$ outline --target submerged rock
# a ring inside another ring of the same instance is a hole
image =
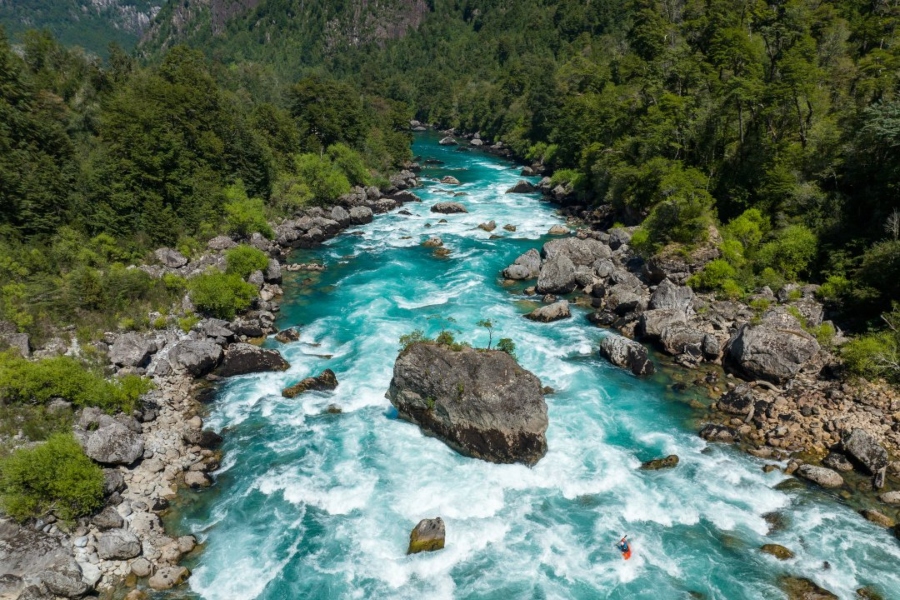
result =
[[[439,517],[432,519],[424,519],[418,523],[416,527],[411,531],[407,555],[443,549],[445,545],[445,526],[443,520]]]
[[[869,521],[886,528],[892,528],[896,526],[896,523],[894,519],[874,509],[865,509],[860,511],[860,514]]]
[[[654,373],[655,367],[648,357],[648,351],[642,344],[616,334],[611,334],[600,340],[600,354],[616,366],[629,369],[635,376],[644,376]]]
[[[338,381],[334,373],[331,369],[326,369],[317,376],[306,378],[300,382],[287,388],[282,391],[283,396],[289,398],[293,398],[302,393],[308,391],[324,391],[333,390],[338,386]]]
[[[438,202],[430,208],[431,212],[446,214],[467,213],[468,211],[464,205],[456,202]]]
[[[290,365],[277,351],[264,349],[245,343],[237,343],[229,346],[225,352],[225,355],[220,366],[217,370],[218,376],[227,377],[251,373],[270,371],[283,371],[288,369]]]
[[[572,317],[569,308],[569,304],[567,300],[560,300],[539,308],[524,316],[531,320],[542,322],[550,322]]]
[[[785,547],[777,544],[765,544],[759,549],[763,552],[774,556],[780,560],[786,560],[795,557],[794,553]]]
[[[412,344],[398,355],[387,396],[398,411],[400,417],[417,424],[427,433],[437,437],[461,453],[493,462],[535,464],[546,452],[547,408],[538,378],[518,365],[510,355],[501,351],[487,351],[464,348],[457,350],[436,343],[421,342]]]
[[[276,341],[286,344],[292,342],[299,341],[300,337],[300,333],[294,328],[288,328],[281,331],[275,335]]]
[[[679,464],[679,457],[676,455],[670,455],[664,458],[656,459],[642,463],[641,468],[643,470],[656,470],[673,468]]]
[[[537,191],[537,187],[529,182],[524,180],[520,180],[511,188],[507,189],[505,193],[509,194],[530,193]]]
[[[780,579],[782,589],[787,595],[789,600],[838,600],[838,596],[820,587],[809,579],[790,576],[785,576]]]

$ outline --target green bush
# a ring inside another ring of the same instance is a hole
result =
[[[729,283],[737,285],[734,279],[737,274],[736,270],[724,259],[716,259],[707,264],[703,270],[690,277],[687,282],[689,286],[696,289],[712,291],[723,291]]]
[[[274,237],[274,232],[268,224],[265,212],[265,206],[262,200],[258,198],[249,198],[242,182],[239,181],[225,190],[227,202],[224,206],[227,227],[229,232],[237,235],[246,236],[257,231],[268,238]]]
[[[501,351],[505,352],[514,358],[516,358],[516,347],[514,342],[509,338],[503,338],[498,341],[497,345],[497,349]]]
[[[328,157],[309,153],[295,157],[295,169],[301,184],[306,186],[308,201],[321,205],[330,204],[342,195],[348,193],[352,187],[345,173],[335,165]]]
[[[791,225],[777,232],[773,240],[764,244],[760,249],[757,257],[759,265],[765,268],[771,268],[778,274],[790,281],[796,280],[800,275],[806,272],[809,265],[816,256],[818,242],[814,233],[803,225]]]
[[[839,299],[850,292],[853,286],[851,282],[846,277],[839,275],[832,275],[822,284],[816,292],[816,296],[823,301],[834,301]]]
[[[78,443],[71,434],[54,434],[45,443],[33,448],[20,449],[0,462],[0,505],[5,513],[19,521],[43,515],[51,511],[64,520],[70,520],[91,514],[102,505],[104,480],[102,469],[86,456]]]
[[[758,246],[763,237],[769,231],[769,221],[759,210],[755,209],[749,209],[723,227],[722,232],[726,238],[732,239],[740,243],[742,247],[746,249],[752,253]]]
[[[883,377],[892,382],[900,382],[900,341],[895,333],[886,331],[862,336],[855,338],[842,347],[841,355],[847,367],[852,373],[868,379]]]
[[[153,387],[149,380],[131,375],[110,381],[92,372],[83,364],[71,357],[56,357],[34,362],[24,359],[15,352],[0,353],[0,399],[8,403],[32,403],[45,404],[53,398],[59,397],[72,402],[79,407],[95,406],[111,412],[116,411],[130,412],[134,407],[138,398]]]
[[[228,320],[234,319],[235,313],[248,309],[257,295],[256,287],[246,282],[236,274],[208,273],[195,277],[190,283],[190,296],[192,301],[197,309],[212,316]]]
[[[231,274],[235,274],[245,280],[254,271],[266,269],[269,259],[265,253],[253,247],[245,245],[241,245],[226,251],[225,256],[227,265],[226,269],[226,273]]]
[[[329,147],[327,153],[334,166],[336,166],[344,175],[351,185],[359,185],[366,186],[370,184],[371,180],[368,170],[361,156],[347,145],[341,143],[337,143]]]

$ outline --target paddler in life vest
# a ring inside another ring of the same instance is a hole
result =
[[[625,535],[616,545],[617,549],[622,553],[624,560],[630,558],[631,552],[630,546],[627,540]]]

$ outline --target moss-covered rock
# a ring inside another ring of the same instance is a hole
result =
[[[407,554],[415,554],[420,552],[433,551],[443,549],[445,545],[445,526],[443,520],[439,517],[432,519],[424,519],[418,523],[416,527],[411,531],[409,545]]]
[[[794,553],[785,547],[777,544],[765,544],[759,549],[763,552],[774,556],[780,560],[785,560],[795,557]]]
[[[643,470],[655,470],[673,468],[679,463],[679,457],[676,455],[670,455],[664,458],[656,459],[642,463],[641,468]]]

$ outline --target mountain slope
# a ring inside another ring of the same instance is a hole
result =
[[[68,46],[78,46],[105,57],[109,42],[115,42],[127,49],[133,47],[158,11],[165,0],[0,0],[0,23],[14,43],[27,29],[49,29],[59,41]]]

